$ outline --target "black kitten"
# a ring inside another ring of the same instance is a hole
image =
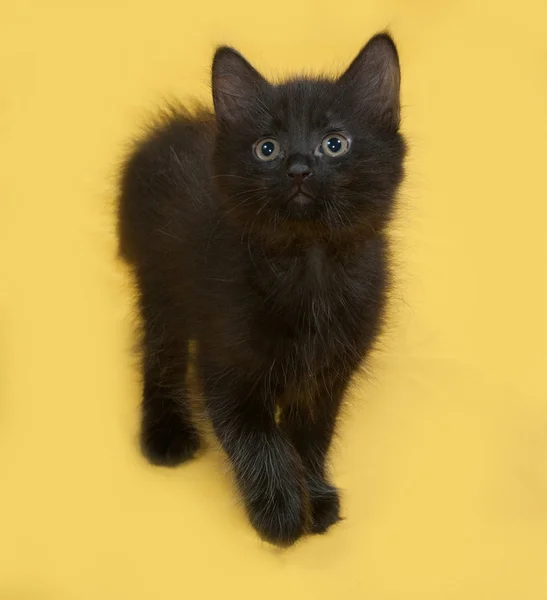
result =
[[[220,47],[213,61],[212,82],[215,112],[174,110],[136,149],[123,170],[119,216],[121,254],[133,265],[137,277],[144,330],[142,449],[152,464],[174,466],[192,457],[201,443],[190,416],[186,378],[189,340],[196,341],[196,365],[212,425],[231,462],[249,518],[262,538],[278,545],[290,545],[306,532],[321,533],[340,519],[338,491],[328,480],[325,463],[344,392],[379,331],[388,281],[386,229],[403,171],[404,141],[398,130],[400,73],[396,48],[389,35],[375,35],[339,79],[293,79],[278,85],[269,84],[236,50]]]

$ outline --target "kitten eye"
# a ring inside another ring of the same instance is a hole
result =
[[[269,161],[273,160],[279,156],[280,150],[280,146],[276,139],[270,138],[265,138],[258,141],[254,146],[254,150],[255,154],[260,160],[265,161]]]
[[[341,134],[330,134],[324,138],[321,144],[320,151],[330,157],[340,156],[344,154],[348,151],[349,147],[349,140]]]

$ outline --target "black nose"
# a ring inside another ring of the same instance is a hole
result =
[[[289,164],[287,171],[287,176],[291,178],[296,184],[301,183],[307,178],[313,174],[310,168],[307,164],[299,163],[295,163],[293,164]]]

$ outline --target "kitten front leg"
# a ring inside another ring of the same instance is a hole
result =
[[[340,503],[338,490],[328,481],[326,464],[328,452],[334,432],[341,403],[350,378],[350,373],[342,370],[327,369],[319,374],[308,386],[305,390],[296,388],[288,392],[282,413],[280,427],[285,431],[300,455],[306,470],[306,477],[310,497],[312,517],[311,532],[316,533],[323,533],[332,525],[340,520]]]
[[[301,459],[290,442],[278,428],[275,419],[275,391],[271,386],[271,378],[265,377],[252,378],[239,373],[233,368],[227,371],[202,366],[200,370],[205,392],[207,409],[217,436],[230,460],[250,521],[263,540],[281,546],[289,546],[307,531],[310,519],[308,492]]]

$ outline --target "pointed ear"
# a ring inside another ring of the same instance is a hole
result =
[[[261,74],[234,49],[225,46],[217,49],[214,57],[212,69],[212,82],[213,98],[216,117],[219,122],[233,122],[247,117],[251,108],[256,105],[256,101],[261,91],[270,86]]]
[[[384,129],[395,130],[399,127],[400,113],[400,70],[397,49],[392,39],[388,34],[382,33],[373,37],[360,52],[344,74],[340,77],[339,82],[373,123]]]

